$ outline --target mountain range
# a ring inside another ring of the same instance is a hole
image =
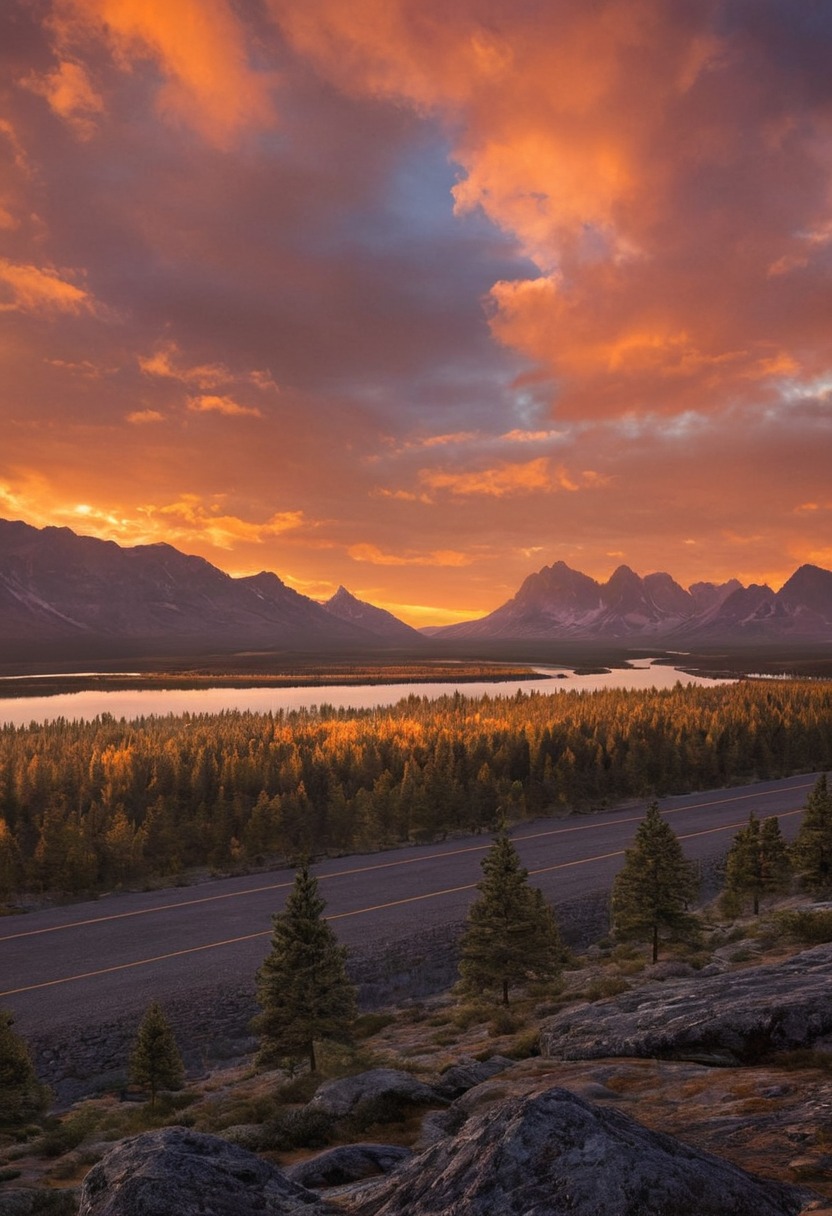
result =
[[[383,620],[390,615],[373,608],[378,618],[363,612],[357,599],[352,621],[347,610],[346,591],[324,606],[288,587],[272,572],[234,578],[199,557],[186,555],[166,543],[124,548],[116,543],[77,535],[68,528],[34,528],[22,522],[0,520],[0,638],[4,655],[31,654],[36,645],[68,643],[76,653],[129,642],[139,654],[158,647],[169,650],[276,648],[321,650],[343,647],[365,648],[390,643],[391,627]],[[415,630],[391,617],[400,635],[422,639]]]
[[[311,650],[416,647],[426,644],[423,635],[390,613],[356,598],[342,587],[323,605],[293,590],[271,571],[236,579],[201,558],[184,554],[166,543],[123,548],[116,543],[78,535],[66,527],[38,529],[20,521],[0,520],[0,646],[5,657],[28,657],[41,648],[71,647],[75,655],[117,646],[136,654],[170,651],[270,649]],[[484,618],[430,630],[431,638],[446,640],[658,640],[685,644],[784,641],[832,642],[832,572],[810,565],[801,566],[777,593],[765,585],[742,586],[736,579],[720,584],[698,582],[686,590],[665,572],[641,577],[624,565],[603,584],[559,561],[528,576],[514,596]]]
[[[703,643],[794,641],[832,641],[832,572],[812,565],[802,565],[777,593],[766,585],[743,586],[736,578],[720,584],[699,581],[686,590],[667,573],[660,572],[641,577],[624,564],[603,584],[559,561],[527,577],[514,597],[485,617],[435,630],[432,636],[448,639],[656,639]]]

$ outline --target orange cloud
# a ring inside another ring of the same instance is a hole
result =
[[[67,121],[81,138],[90,138],[95,131],[96,119],[104,110],[103,100],[92,84],[84,67],[75,61],[63,60],[54,71],[43,76],[31,75],[24,82],[32,91],[44,97],[55,114]]]
[[[500,498],[508,495],[553,489],[553,483],[547,458],[540,458],[526,463],[503,464],[499,466],[478,471],[458,472],[436,469],[424,469],[419,472],[420,481],[431,489],[438,490],[444,489],[456,496],[482,495]]]
[[[227,396],[209,395],[204,395],[188,398],[188,409],[193,412],[203,413],[214,412],[228,416],[247,416],[261,418],[263,414],[257,408],[244,406]]]
[[[187,494],[177,501],[160,507],[150,506],[141,509],[149,521],[164,520],[160,530],[168,538],[172,535],[182,538],[192,535],[198,535],[217,548],[230,549],[241,542],[261,544],[269,537],[277,536],[296,529],[308,523],[302,511],[276,513],[263,523],[249,521],[233,515],[221,514],[207,507],[199,496]]]
[[[166,80],[158,92],[158,107],[163,115],[195,129],[208,142],[225,148],[244,129],[272,127],[276,119],[271,96],[276,77],[253,67],[248,53],[247,34],[234,5],[224,0],[80,0],[55,0],[51,21],[59,49],[85,46],[92,35],[107,42],[119,64],[128,70],[136,60],[153,59]]]
[[[216,389],[228,384],[241,383],[250,383],[262,391],[280,391],[269,371],[255,370],[243,373],[236,373],[223,363],[216,363],[188,366],[183,360],[179,346],[173,340],[160,344],[150,356],[138,356],[138,363],[142,372],[150,376],[175,380],[188,385],[194,385],[202,389]]]
[[[410,550],[395,554],[382,551],[378,546],[368,543],[351,545],[347,551],[350,558],[357,562],[366,562],[374,565],[391,566],[459,567],[470,565],[474,561],[473,557],[454,550],[437,550],[421,553]]]
[[[425,504],[429,504],[433,501],[430,496],[424,493],[418,493],[402,489],[378,488],[372,492],[374,497],[381,497],[406,502],[419,502]]]
[[[0,296],[0,312],[8,311],[72,313],[76,314],[94,310],[94,301],[88,292],[65,279],[54,267],[44,269],[31,264],[16,264],[0,257],[0,289],[5,288],[5,300]]]
[[[128,414],[126,419],[129,423],[141,425],[151,423],[161,422],[165,420],[163,415],[158,411],[151,409],[144,409],[146,410],[135,411]]]
[[[821,282],[830,236],[828,209],[832,175],[817,153],[828,137],[824,95],[818,83],[794,88],[796,42],[780,58],[775,17],[764,30],[741,21],[720,33],[712,6],[671,6],[663,0],[565,0],[557,5],[495,5],[469,0],[450,6],[428,0],[306,0],[269,0],[269,6],[290,44],[339,87],[354,94],[393,99],[446,119],[461,177],[452,194],[459,215],[479,211],[515,237],[540,274],[492,286],[489,320],[496,339],[528,357],[557,382],[557,409],[563,416],[613,415],[638,407],[669,414],[705,400],[710,411],[777,392],[783,366],[832,360],[829,335],[819,323],[825,297]],[[770,73],[765,97],[759,90],[760,71]]]

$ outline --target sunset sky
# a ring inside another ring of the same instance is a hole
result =
[[[832,7],[814,0],[2,0],[0,21],[0,515],[136,544],[164,540],[238,575],[268,569],[313,598],[327,598],[340,584],[416,624],[442,623],[486,613],[512,595],[527,574],[559,559],[600,579],[624,561],[642,574],[663,568],[683,582],[734,577],[780,585],[800,563],[832,564]]]

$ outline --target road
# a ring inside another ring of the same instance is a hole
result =
[[[269,946],[271,915],[282,907],[293,880],[292,872],[281,871],[150,893],[120,894],[0,921],[0,1005],[13,1011],[18,1031],[43,1035],[62,1027],[117,1020],[129,1010],[183,996],[198,986],[250,983]],[[461,922],[481,876],[480,862],[491,839],[475,838],[328,861],[314,867],[332,924],[347,947],[376,947],[439,926]],[[521,825],[512,833],[518,851],[534,882],[554,904],[609,887],[642,816],[643,807],[631,807],[598,815],[537,821]],[[660,805],[691,859],[705,858],[725,850],[752,810],[759,816],[779,814],[784,835],[794,836],[813,775],[739,788],[663,799]]]

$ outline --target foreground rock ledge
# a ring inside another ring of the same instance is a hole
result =
[[[336,1210],[313,1193],[289,1180],[278,1168],[250,1153],[216,1137],[180,1128],[167,1128],[121,1142],[88,1173],[82,1188],[79,1216],[197,1216],[290,1216],[335,1216]]]
[[[591,1059],[618,1056],[666,1058],[715,1057],[724,1063],[753,1064],[774,1052],[800,1048],[829,1049],[832,1045],[832,945],[824,945],[779,962],[718,975],[658,983],[603,1001],[574,1008],[546,1021],[540,1033],[542,1055],[557,1059]]]
[[[597,1108],[563,1089],[554,1088],[538,1096],[511,1099],[468,1121],[458,1133],[427,1149],[374,1188],[346,1202],[354,1216],[525,1216],[689,1216],[796,1216],[810,1199],[809,1193],[791,1186],[759,1179],[722,1160],[686,1146],[668,1136],[648,1131],[619,1111]]]

